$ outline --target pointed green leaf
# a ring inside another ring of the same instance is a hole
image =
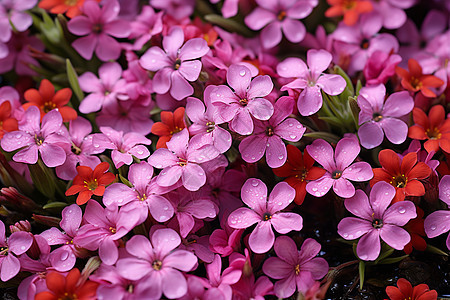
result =
[[[365,274],[365,262],[363,261],[359,261],[359,269],[360,285],[360,289],[364,288],[363,287],[364,280]]]
[[[78,76],[69,59],[66,59],[66,65],[67,75],[69,82],[70,85],[75,95],[79,102],[80,102],[84,99],[84,95],[80,87],[78,79]],[[76,108],[78,108],[78,105],[74,106]]]
[[[47,204],[42,207],[47,210],[50,209],[59,209],[61,210],[67,206],[68,206],[68,203],[62,202],[51,202]]]
[[[309,133],[305,133],[303,136],[317,139],[323,139],[328,142],[331,143],[337,143],[340,139],[339,137],[331,133],[325,132],[313,132]]]
[[[52,171],[42,163],[41,159],[39,158],[37,163],[33,165],[28,165],[30,172],[31,178],[35,187],[44,195],[50,199],[54,199],[55,195],[56,187],[56,183],[55,185],[56,180],[55,175],[51,173]]]
[[[408,257],[410,255],[405,255],[403,256],[391,258],[387,258],[380,261],[379,262],[378,264],[394,264],[399,262]]]
[[[119,177],[122,183],[126,185],[131,188],[133,187],[133,184],[123,176],[120,174],[119,173]]]
[[[449,256],[449,254],[438,248],[429,244],[428,243],[426,250],[428,252],[434,253],[439,255],[448,256]]]
[[[215,25],[217,25],[230,32],[235,32],[248,37],[255,35],[245,26],[231,19],[226,19],[219,15],[215,14],[210,14],[205,16],[205,20]]]

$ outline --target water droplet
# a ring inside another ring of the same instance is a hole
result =
[[[163,207],[163,210],[167,211],[169,208],[170,207],[167,206]]]
[[[203,172],[199,172],[198,175],[200,176],[204,176],[204,173]]]
[[[279,155],[278,158],[279,159],[281,160],[285,157],[283,155]]]
[[[284,204],[282,202],[278,202],[278,205],[281,206]]]
[[[433,224],[433,225],[430,226],[430,228],[432,231],[436,230],[437,226]]]
[[[347,238],[348,236],[347,232],[346,234],[345,232],[343,235],[343,238]]]
[[[255,156],[252,156],[251,159],[254,160],[255,160]]]
[[[319,196],[320,198],[321,194],[320,192],[316,192],[315,194],[318,198]]]
[[[311,189],[313,190],[311,191],[315,191],[319,190],[315,187]]]
[[[231,225],[232,224],[236,224],[237,223],[235,219],[231,219],[233,220],[230,220]]]
[[[23,136],[22,135],[21,133],[17,133],[15,137],[18,139],[19,139]]]
[[[259,184],[260,183],[256,180],[255,179],[252,183],[253,188],[254,187],[257,187]]]
[[[299,129],[303,126],[300,125],[295,126]]]
[[[293,123],[289,123],[289,127],[292,127],[293,125]]]
[[[69,257],[69,253],[66,251],[62,253],[61,257],[60,257],[62,261],[68,260],[66,259]]]
[[[97,148],[101,145],[98,144],[93,144],[94,148]]]
[[[140,155],[141,155],[145,152],[143,150],[139,150],[136,152]]]
[[[297,138],[297,136],[292,134],[291,133],[290,138],[293,139]]]
[[[400,206],[398,210],[398,211],[400,214],[404,214],[406,211],[406,209],[404,207]]]
[[[239,73],[240,76],[245,76],[246,75],[246,71],[245,70],[241,70]]]
[[[22,246],[20,247],[22,251],[26,249],[26,247],[24,246]]]
[[[386,192],[385,195],[389,195],[389,192]]]

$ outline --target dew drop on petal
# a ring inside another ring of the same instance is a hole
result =
[[[400,206],[398,210],[398,211],[400,214],[404,214],[406,211],[404,207]]]
[[[290,138],[293,139],[297,138],[297,136],[292,134],[291,133]]]
[[[437,226],[433,224],[433,225],[430,226],[430,228],[432,231],[436,230]]]
[[[347,232],[346,234],[345,232],[342,236],[344,237],[342,238],[347,238],[348,236]]]
[[[278,158],[279,159],[281,160],[285,157],[283,155],[279,155]]]
[[[246,72],[245,70],[241,70],[239,73],[240,76],[245,76]]]
[[[25,246],[21,246],[20,248],[22,251],[26,249],[26,247]]]
[[[61,257],[60,257],[62,261],[64,261],[69,257],[69,253],[66,251],[62,253]]]
[[[255,180],[252,182],[252,186],[257,187],[259,184],[259,182]]]
[[[315,186],[314,188],[313,186],[312,191],[317,191],[318,190]]]

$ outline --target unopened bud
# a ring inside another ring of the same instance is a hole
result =
[[[31,232],[31,224],[26,220],[22,220],[18,222],[17,221],[14,225],[10,225],[10,232],[12,233],[21,231],[30,232]]]

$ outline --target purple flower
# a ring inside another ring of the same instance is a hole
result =
[[[450,210],[439,210],[432,213],[426,218],[424,222],[424,226],[425,232],[429,238],[433,238],[442,234],[450,230]],[[444,202],[450,207],[450,175],[444,175],[439,184],[439,198]],[[446,240],[446,244],[448,249],[450,250],[450,233]]]
[[[129,98],[126,94],[126,81],[121,78],[122,74],[122,68],[117,62],[109,62],[102,65],[99,69],[99,79],[92,72],[87,72],[80,76],[79,79],[80,86],[83,91],[91,93],[83,99],[79,107],[80,111],[85,114],[98,111],[104,106],[111,105],[118,98],[121,100],[126,100]]]
[[[226,130],[217,125],[223,123],[223,120],[217,115],[215,107],[210,104],[207,99],[209,95],[209,91],[215,87],[209,86],[205,89],[205,101],[208,105],[208,106],[205,112],[205,105],[198,99],[190,97],[187,99],[186,110],[186,114],[193,123],[189,128],[189,132],[192,136],[193,134],[192,141],[200,145],[213,145],[221,153],[226,152],[231,146],[232,141],[230,133]]]
[[[69,122],[69,133],[71,141],[71,145],[66,143],[63,147],[66,153],[66,161],[60,166],[56,167],[56,173],[58,177],[64,180],[72,180],[78,174],[76,168],[77,165],[87,166],[93,169],[101,162],[100,158],[91,154],[98,153],[92,144],[92,139],[93,135],[89,135],[92,131],[92,127],[89,121],[79,116],[78,118]]]
[[[388,207],[395,195],[395,188],[388,183],[381,181],[375,184],[370,193],[369,200],[365,193],[361,190],[357,190],[354,196],[345,200],[344,204],[347,210],[359,218],[352,217],[344,218],[338,225],[338,232],[345,240],[353,240],[361,237],[357,245],[356,251],[359,258],[368,261],[373,261],[379,256],[381,247],[380,242],[380,238],[390,246],[395,249],[402,250],[407,243],[411,240],[409,233],[400,227],[405,225],[409,220],[416,217],[416,209],[414,204],[409,201],[400,201]]]
[[[383,21],[383,26],[388,29],[396,29],[403,25],[407,19],[406,13],[405,13],[404,9],[410,8],[412,6],[417,3],[417,0],[380,0],[378,1],[372,2],[375,11],[382,17]]]
[[[158,34],[162,32],[163,27],[162,20],[163,12],[155,13],[154,9],[150,6],[147,5],[142,7],[141,13],[136,17],[135,21],[131,22],[131,32],[129,36],[130,39],[136,39],[134,43],[133,50],[140,50],[153,36]]]
[[[190,191],[195,191],[205,184],[206,180],[205,172],[199,164],[212,160],[220,154],[218,150],[213,145],[205,145],[198,148],[195,144],[189,142],[189,134],[187,129],[184,129],[180,132],[175,134],[167,144],[168,149],[162,148],[158,149],[149,157],[148,162],[156,168],[163,169],[157,178],[157,184],[166,187],[173,185],[181,179],[183,186]]]
[[[119,252],[117,246],[117,241],[133,229],[139,219],[139,212],[135,210],[131,211],[118,210],[117,206],[110,206],[104,209],[96,200],[89,200],[83,218],[85,223],[78,231],[77,235],[74,239],[74,243],[88,250],[94,251],[98,249],[100,259],[106,264],[113,265],[117,260],[119,256]]]
[[[292,113],[294,106],[294,100],[290,97],[282,97],[274,104],[274,113],[268,121],[255,121],[255,128],[253,134],[243,139],[238,147],[243,159],[247,162],[252,163],[259,161],[266,152],[266,160],[269,167],[274,168],[281,167],[286,161],[287,156],[286,147],[282,139],[292,142],[296,142],[300,140],[306,129],[302,126],[300,122],[293,118],[286,118]]]
[[[224,0],[223,3],[221,10],[222,16],[225,18],[230,18],[234,16],[238,13],[238,8],[239,0]],[[215,4],[219,2],[221,0],[210,0],[211,3]]]
[[[357,101],[361,110],[359,114],[359,123],[360,127],[358,131],[358,135],[362,146],[368,149],[374,148],[378,146],[382,143],[385,133],[387,139],[394,144],[399,144],[405,141],[408,133],[408,127],[406,123],[399,118],[410,113],[414,106],[414,101],[407,91],[398,92],[392,94],[384,101],[386,92],[385,85],[380,85],[373,87],[365,87],[361,89]]]
[[[266,260],[263,265],[263,272],[270,277],[278,280],[274,286],[274,290],[277,297],[282,298],[289,298],[297,290],[304,294],[315,282],[323,277],[327,274],[329,267],[325,259],[316,256],[320,251],[321,245],[313,239],[309,238],[304,241],[299,252],[297,246],[293,240],[286,236],[280,236],[275,240],[274,250],[278,257],[271,257]]]
[[[295,190],[286,183],[282,182],[276,184],[267,201],[267,187],[260,179],[250,178],[245,183],[242,188],[241,193],[242,201],[251,208],[239,208],[230,214],[228,218],[228,223],[230,227],[238,229],[245,229],[257,223],[255,228],[250,235],[248,242],[251,250],[256,253],[264,253],[270,250],[273,245],[275,238],[272,226],[278,233],[285,234],[292,230],[299,231],[302,227],[302,217],[296,213],[284,212],[279,212],[285,208],[294,200],[295,194]]]
[[[114,183],[106,188],[103,198],[103,203],[107,206],[123,206],[123,210],[130,211],[138,211],[141,215],[138,225],[147,219],[149,212],[157,222],[164,222],[170,219],[174,213],[174,209],[168,200],[160,194],[167,193],[168,189],[163,189],[158,186],[155,179],[152,179],[153,173],[153,169],[148,163],[143,161],[139,164],[132,164],[129,169],[128,179],[133,186],[133,188],[121,183]]]
[[[109,127],[100,127],[101,134],[95,134],[92,139],[93,148],[104,149],[112,149],[111,157],[116,168],[119,168],[125,164],[130,165],[133,161],[133,156],[139,159],[145,159],[151,154],[145,145],[151,145],[151,140],[147,139],[144,135],[134,132],[129,132],[125,134],[121,131],[117,131]]]
[[[83,11],[84,15],[78,16],[72,19],[68,23],[68,29],[73,35],[84,36],[74,41],[72,45],[78,52],[81,56],[87,60],[91,60],[94,50],[98,58],[103,61],[114,60],[119,58],[121,51],[121,46],[113,37],[120,38],[124,38],[128,37],[131,31],[131,27],[129,22],[117,18],[120,10],[120,6],[117,0],[105,1],[101,9],[97,1],[86,1],[83,6]]]
[[[82,210],[77,204],[73,204],[63,209],[62,214],[62,219],[60,223],[60,226],[64,233],[59,230],[55,227],[53,227],[41,233],[40,236],[44,238],[50,246],[55,245],[64,245],[52,251],[50,255],[50,262],[55,269],[62,272],[71,270],[76,263],[76,256],[80,256],[79,245],[73,242],[77,234],[82,221]]]
[[[163,10],[164,12],[177,20],[181,20],[192,15],[195,5],[195,0],[150,0],[150,5],[157,9]]]
[[[363,71],[367,86],[371,86],[381,84],[385,84],[390,77],[395,74],[395,68],[403,58],[399,55],[385,52],[378,50],[373,52],[366,62]]]
[[[327,172],[320,178],[314,181],[309,182],[306,186],[307,192],[318,197],[322,197],[329,191],[332,186],[335,193],[340,197],[347,198],[352,197],[355,193],[355,189],[349,180],[360,182],[370,180],[373,176],[373,172],[371,166],[366,162],[356,162],[352,164],[360,152],[360,147],[356,138],[351,138],[347,137],[340,140],[336,146],[336,154],[334,154],[332,146],[322,139],[315,140],[312,144],[307,146],[307,150],[313,159],[323,166]]]
[[[218,115],[226,122],[230,122],[230,128],[234,131],[242,135],[248,135],[253,132],[254,124],[251,116],[259,120],[267,120],[273,115],[273,104],[268,100],[263,98],[271,93],[273,86],[272,81],[268,75],[258,76],[252,80],[250,71],[247,67],[240,65],[231,65],[228,70],[227,75],[227,81],[230,87],[233,88],[234,92],[228,87],[224,85],[218,86],[210,90],[210,97],[212,104],[216,107]]]
[[[194,90],[188,81],[195,81],[199,76],[202,67],[202,63],[198,59],[206,54],[209,50],[207,43],[203,38],[194,38],[189,40],[183,45],[185,37],[183,31],[179,26],[172,27],[168,35],[163,38],[163,46],[164,50],[156,46],[152,47],[141,57],[140,62],[143,68],[156,73],[153,79],[153,87],[155,92],[159,94],[164,94],[170,90],[170,93],[175,99],[180,100],[193,94]]]
[[[0,279],[5,282],[17,275],[20,270],[21,264],[19,260],[15,255],[20,255],[26,252],[31,246],[33,242],[33,238],[31,234],[23,231],[15,232],[10,235],[7,240],[6,235],[5,227],[4,223],[0,219]]]
[[[242,272],[241,270],[237,271],[232,268],[231,266],[227,268],[222,272],[222,260],[220,256],[216,254],[212,263],[206,265],[206,271],[209,282],[206,286],[208,290],[205,294],[210,296],[214,296],[220,299],[228,300],[232,299],[232,289],[230,285],[237,282],[241,276]]]
[[[261,33],[261,41],[264,48],[271,48],[279,44],[282,39],[282,32],[291,43],[299,43],[305,36],[306,30],[304,25],[297,19],[302,19],[308,16],[314,7],[318,4],[318,0],[293,0],[289,1],[277,0],[272,1],[260,0],[255,0],[259,6],[254,10],[245,18],[245,22],[248,27],[253,30],[259,30],[264,27]]]
[[[195,268],[197,261],[196,255],[189,251],[175,249],[180,245],[181,241],[180,236],[172,229],[165,228],[155,230],[150,237],[151,242],[142,235],[134,235],[126,244],[126,251],[134,257],[119,259],[117,263],[117,268],[120,275],[129,280],[138,280],[147,275],[149,280],[152,284],[153,294],[158,300],[163,293],[167,298],[172,299],[182,297],[187,291],[187,286],[186,279],[180,271],[188,272]]]
[[[61,165],[65,162],[66,155],[62,145],[71,144],[67,137],[67,131],[63,125],[63,121],[60,113],[56,110],[52,110],[45,115],[40,126],[40,121],[41,115],[38,107],[30,106],[25,113],[19,125],[19,130],[6,133],[1,141],[1,146],[5,151],[9,152],[20,149],[13,157],[13,161],[31,164],[35,164],[38,159],[38,151],[41,155],[42,160],[47,167],[55,167]]]
[[[324,50],[318,50],[312,49],[307,52],[307,59],[308,67],[301,59],[292,57],[286,59],[277,66],[277,72],[281,77],[292,78],[296,78],[292,81],[281,88],[282,91],[292,89],[299,91],[302,90],[299,95],[297,104],[299,112],[304,116],[308,116],[317,112],[322,106],[322,99],[321,90],[327,94],[332,95],[337,95],[343,92],[346,86],[346,82],[340,75],[330,74],[322,74],[328,67],[332,60],[332,55],[328,52]]]
[[[33,8],[37,4],[37,0],[2,0],[0,3],[0,32],[2,32],[0,39],[0,42],[8,42],[12,35],[13,29],[22,32],[26,31],[32,24],[33,22],[31,15],[25,12],[25,11]]]

